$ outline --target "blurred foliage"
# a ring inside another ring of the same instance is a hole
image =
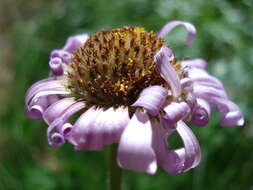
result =
[[[45,133],[46,126],[43,122],[31,120],[25,115],[23,109],[25,92],[33,82],[48,76],[48,58],[51,50],[63,46],[68,36],[79,33],[92,33],[101,29],[119,27],[125,25],[135,25],[142,26],[149,30],[158,31],[166,22],[176,19],[191,21],[197,28],[197,40],[189,47],[182,46],[186,33],[182,27],[175,29],[166,39],[180,60],[186,55],[192,58],[201,57],[209,61],[208,69],[213,74],[221,79],[225,86],[231,99],[238,103],[245,114],[246,122],[245,127],[221,128],[218,124],[218,113],[214,113],[213,118],[209,125],[203,129],[192,128],[200,142],[203,154],[203,158],[199,167],[183,174],[176,176],[167,175],[161,168],[155,176],[129,171],[124,172],[124,190],[185,189],[201,190],[206,189],[228,189],[232,190],[253,189],[253,126],[252,112],[253,108],[253,102],[250,98],[253,94],[252,82],[253,76],[253,0],[215,0],[211,1],[191,0],[126,0],[122,1],[112,0],[77,0],[73,1],[61,0],[52,1],[48,0],[0,0],[0,67],[0,190],[46,190],[59,189],[63,190],[78,189],[105,189],[106,183],[106,162],[107,150],[100,152],[74,152],[69,144],[59,148],[51,147],[47,144]]]

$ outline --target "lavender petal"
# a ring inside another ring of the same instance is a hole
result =
[[[175,150],[169,150],[168,148],[167,135],[171,134],[174,130],[172,128],[170,132],[167,132],[157,123],[156,122],[154,128],[153,126],[153,131],[152,146],[155,152],[158,165],[160,166],[167,172],[174,175],[182,172],[183,170],[184,157],[182,158],[178,155],[177,154]]]
[[[210,75],[205,71],[201,69],[191,68],[193,69],[188,69],[188,73],[187,71],[188,76],[194,83],[195,84],[199,84],[201,85],[213,87],[219,89],[223,89],[224,91],[224,88],[221,82],[216,78]]]
[[[164,116],[163,114],[163,119],[165,119],[166,123],[168,126],[173,125],[179,121],[180,120],[184,119],[190,111],[190,107],[184,102],[176,103],[177,102],[172,102],[164,108],[165,114]]]
[[[84,102],[76,102],[66,109],[64,113],[59,116],[58,119],[56,119],[51,123],[47,129],[47,135],[49,144],[52,145],[54,144],[53,140],[51,138],[52,133],[57,127],[58,129],[60,128],[66,123],[73,114],[79,111],[84,108],[85,104]]]
[[[131,120],[124,131],[122,135],[119,143],[117,159],[118,159],[118,165],[122,168],[154,174],[156,172],[157,168],[156,158],[155,153],[152,147],[152,125],[149,119],[147,114],[142,112],[136,111]]]
[[[168,95],[168,90],[160,86],[156,86],[151,86],[144,89],[140,94],[138,99],[137,100],[132,106],[139,106],[145,108],[152,116],[156,116],[158,114]]]
[[[65,110],[73,104],[75,103],[75,100],[72,98],[64,98],[54,103],[47,108],[43,114],[43,118],[46,123],[49,124],[59,117]]]
[[[80,150],[102,150],[105,145],[107,145],[119,142],[120,137],[124,129],[129,122],[129,118],[127,109],[121,108],[116,109],[110,108],[104,111],[101,109],[93,110],[95,109],[91,108],[81,116],[75,124],[71,133],[71,142],[75,145],[75,149]]]
[[[57,80],[54,80],[50,78],[51,79],[47,79],[39,81],[32,85],[28,90],[25,96],[25,101],[27,106],[32,97],[36,95],[38,93],[43,91],[54,90],[64,90],[65,88],[61,82]]]
[[[177,125],[176,129],[182,139],[184,146],[185,147],[173,150],[168,150],[168,146],[166,133],[161,129],[163,128],[155,127],[153,129],[153,145],[159,165],[162,166],[165,171],[171,174],[175,175],[180,173],[185,172],[192,168],[196,167],[200,162],[201,158],[201,154],[200,149],[198,142],[196,138],[192,132],[186,125],[183,121],[179,121]],[[168,133],[168,135],[172,134],[173,130]]]
[[[50,136],[50,140],[52,140],[50,142],[52,146],[60,146],[64,144],[65,140],[63,136],[59,133],[55,132],[56,133],[52,133]]]
[[[223,126],[232,126],[237,125],[235,126],[240,126],[244,125],[244,120],[242,112],[241,112],[239,107],[231,101],[227,99],[223,98],[215,97],[210,97],[209,99],[210,103],[214,105],[221,113],[220,124]]]
[[[47,107],[48,106],[48,102],[47,98],[43,97],[39,98],[32,104],[28,106],[25,106],[25,110],[28,116],[29,116],[33,119],[41,119],[44,111]]]
[[[51,70],[55,76],[59,76],[63,74],[63,66],[62,59],[61,59],[57,57],[53,58],[52,58],[49,63],[49,68],[50,66]]]
[[[184,161],[184,167],[183,172],[187,171],[192,168],[196,167],[200,162],[201,158],[201,153],[198,141],[195,136],[192,132],[183,121],[179,121],[181,122],[178,122],[178,125],[176,129],[179,134],[181,137],[184,144],[184,148],[185,152],[184,151],[185,156]]]
[[[182,66],[185,67],[190,67],[202,69],[205,69],[207,65],[207,62],[205,60],[201,59],[195,59],[191,60],[187,60],[181,61]]]
[[[164,38],[171,30],[180,25],[182,25],[186,28],[187,32],[187,38],[185,42],[185,45],[190,45],[195,38],[196,30],[195,28],[191,23],[182,21],[174,21],[170,22],[163,26],[163,28],[161,29],[157,35],[158,38]]]
[[[64,50],[55,50],[51,52],[51,59],[56,58],[60,58],[65,64],[69,64],[71,62],[71,58],[72,54]]]
[[[192,79],[191,79],[187,77],[186,77],[184,78],[183,78],[180,80],[181,86],[183,92],[192,92],[193,90],[193,83]]]
[[[60,133],[64,138],[68,138],[70,133],[73,128],[73,125],[69,123],[65,123],[59,127],[58,130]]]
[[[78,35],[72,36],[68,38],[66,44],[63,49],[64,50],[68,52],[72,53],[78,49],[80,47],[88,40],[89,36],[86,34],[82,34]]]
[[[175,97],[177,97],[181,94],[181,90],[180,81],[179,77],[177,73],[170,63],[169,59],[171,59],[165,54],[168,54],[169,48],[163,46],[159,52],[155,55],[155,59],[156,65],[161,75],[164,79],[170,86],[172,91],[172,95]]]
[[[193,124],[199,127],[203,127],[204,126],[208,123],[211,113],[211,109],[209,103],[203,99],[199,98],[197,98],[197,103],[193,110],[192,119],[191,119]]]
[[[227,98],[227,94],[226,94],[225,90],[221,89],[218,89],[213,87],[201,85],[196,84],[196,85],[193,86],[193,93],[198,97],[200,97],[207,100],[208,99],[210,98],[208,97],[214,97]]]

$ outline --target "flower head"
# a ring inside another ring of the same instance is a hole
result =
[[[52,51],[49,63],[51,70],[49,77],[36,83],[30,87],[25,98],[26,104],[25,108],[29,116],[35,119],[43,119],[49,126],[47,130],[49,145],[60,146],[66,141],[72,144],[76,150],[102,150],[107,145],[118,143],[118,165],[123,168],[154,174],[158,165],[164,168],[168,173],[177,174],[195,167],[200,163],[201,153],[197,139],[186,123],[190,122],[199,127],[205,126],[209,121],[212,109],[217,109],[221,112],[220,125],[243,125],[244,121],[238,106],[228,99],[226,92],[220,81],[206,72],[205,68],[207,63],[201,59],[177,61],[171,49],[167,47],[163,38],[176,26],[183,25],[187,30],[187,38],[185,44],[189,45],[194,39],[196,30],[192,24],[180,21],[174,21],[165,25],[158,34],[146,31],[142,28],[131,26],[109,30],[104,30],[90,36],[83,34],[70,37],[63,49]],[[183,142],[184,146],[178,149],[168,149],[168,138],[174,132],[178,133]],[[70,117],[79,112],[79,117],[74,123],[70,122]]]

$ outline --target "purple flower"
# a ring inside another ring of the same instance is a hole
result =
[[[201,153],[198,141],[193,133],[186,123],[190,122],[199,127],[205,126],[209,121],[212,109],[218,109],[220,113],[220,124],[225,126],[236,125],[243,125],[244,121],[239,107],[229,100],[223,86],[219,80],[208,74],[205,70],[207,63],[201,59],[177,61],[171,49],[167,47],[163,38],[176,26],[183,25],[187,30],[187,38],[185,44],[190,45],[194,38],[196,30],[191,23],[179,21],[173,21],[165,25],[158,34],[147,32],[142,28],[132,26],[108,30],[103,30],[91,36],[84,34],[70,37],[63,49],[55,50],[51,53],[49,64],[51,71],[49,77],[32,85],[26,94],[25,100],[26,104],[25,109],[29,116],[34,119],[43,119],[48,125],[47,133],[49,144],[55,146],[60,146],[66,141],[72,144],[76,150],[102,150],[105,145],[118,143],[118,165],[122,168],[154,174],[159,166],[169,173],[176,174],[184,172],[197,166],[201,159]],[[182,140],[184,146],[178,149],[168,149],[168,139],[174,132],[178,133]],[[73,124],[71,117],[79,113],[79,117]]]

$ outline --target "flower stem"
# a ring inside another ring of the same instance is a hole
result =
[[[117,153],[117,144],[114,144],[110,146],[109,160],[108,163],[108,180],[109,190],[120,190],[121,188],[122,170],[118,167],[116,159]]]

